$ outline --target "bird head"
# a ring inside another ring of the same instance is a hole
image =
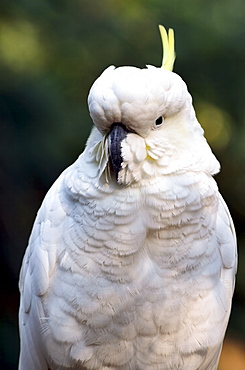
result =
[[[89,143],[91,147],[90,154],[98,163],[98,169],[100,178],[104,173],[107,183],[111,178],[111,173],[115,173],[116,181],[120,184],[128,185],[140,181],[147,181],[151,178],[178,172],[193,170],[207,171],[213,174],[219,171],[219,163],[212,153],[203,135],[203,131],[197,120],[192,103],[192,99],[182,78],[172,71],[175,58],[174,43],[174,34],[172,29],[167,33],[164,27],[160,26],[160,30],[163,46],[163,58],[162,67],[147,66],[143,69],[128,66],[117,68],[113,66],[108,67],[94,83],[90,90],[88,98],[89,111],[97,130],[93,131]]]

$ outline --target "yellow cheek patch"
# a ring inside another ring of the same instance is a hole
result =
[[[147,153],[146,160],[155,161],[158,159],[158,158],[159,157],[154,154],[150,145],[146,144],[145,148]]]
[[[154,160],[154,157],[153,159],[149,153],[151,149],[151,148],[147,143],[145,147],[147,153],[146,160]]]

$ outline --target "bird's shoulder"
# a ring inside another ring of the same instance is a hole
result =
[[[229,210],[221,194],[219,194],[219,208],[218,208],[216,225],[217,233],[216,235],[223,264],[223,269],[224,273],[221,279],[223,279],[227,282],[231,282],[231,288],[233,292],[234,286],[234,279],[237,269],[237,242],[235,229],[232,218],[230,214]]]

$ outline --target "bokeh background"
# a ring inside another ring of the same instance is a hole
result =
[[[19,300],[17,285],[20,265],[36,213],[47,190],[63,169],[73,162],[82,151],[91,127],[91,123],[86,104],[87,94],[92,83],[108,65],[133,65],[141,68],[148,64],[160,66],[162,55],[158,24],[175,28],[177,56],[174,70],[186,81],[193,98],[198,117],[205,130],[206,136],[214,152],[222,164],[222,172],[215,178],[230,209],[237,230],[240,260],[232,314],[219,370],[245,369],[245,282],[245,164],[245,25],[244,21],[245,7],[244,0],[83,0],[0,0],[0,133],[0,206],[1,212],[0,287],[0,369],[16,369],[19,347],[18,338],[17,315]]]

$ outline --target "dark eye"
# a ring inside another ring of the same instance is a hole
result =
[[[160,116],[157,120],[156,118],[155,124],[156,126],[160,126],[162,124],[163,120],[162,116]]]

